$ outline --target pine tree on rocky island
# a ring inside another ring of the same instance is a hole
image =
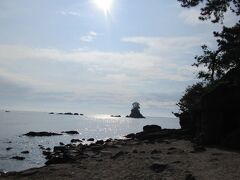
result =
[[[138,118],[145,118],[140,112],[140,103],[136,102],[135,101],[132,105],[131,114],[128,116],[125,117]]]

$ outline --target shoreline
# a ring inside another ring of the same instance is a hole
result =
[[[98,140],[97,142],[87,145],[80,144],[76,145],[74,143],[62,146],[56,146],[52,152],[46,153],[46,157],[49,159],[46,166],[26,170],[18,172],[10,172],[5,174],[1,174],[0,179],[88,179],[240,179],[240,152],[228,149],[224,149],[213,147],[204,147],[198,144],[192,143],[190,137],[185,131],[178,129],[161,129],[156,126],[146,126],[142,132],[127,135],[127,139],[104,140]]]

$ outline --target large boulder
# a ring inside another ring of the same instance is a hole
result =
[[[170,137],[168,138],[175,136],[178,132],[177,130],[171,129],[162,129],[161,126],[155,125],[147,125],[143,127],[143,131],[141,132],[139,132],[135,134],[135,138],[141,140],[147,140],[152,141],[158,139],[164,138],[166,137]]]
[[[153,132],[160,131],[162,130],[161,126],[155,125],[147,125],[143,127],[143,132],[147,132],[145,133],[151,132],[149,133]]]

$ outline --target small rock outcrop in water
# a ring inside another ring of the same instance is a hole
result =
[[[135,102],[131,105],[133,106],[131,112],[132,113],[128,116],[125,117],[138,118],[146,118],[141,114],[139,108],[140,110],[140,104],[137,102]]]
[[[72,115],[74,114],[70,112],[66,112],[66,113],[63,114],[65,115]]]
[[[79,139],[78,139],[73,139],[72,138],[71,143],[79,143],[83,141]]]
[[[23,160],[26,158],[24,157],[19,156],[15,156],[10,159]]]
[[[61,134],[50,132],[44,132],[46,131],[39,132],[35,132],[31,131],[23,135],[32,137],[39,136],[41,137],[42,136],[52,136],[63,135]]]
[[[64,131],[61,133],[71,134],[69,135],[80,134],[78,133],[80,132],[76,131],[71,130],[73,131]]]
[[[29,154],[29,151],[25,150],[27,151],[23,151],[20,153],[25,154]]]
[[[56,113],[59,115],[72,115],[76,116],[80,115],[83,116],[85,114],[79,113],[74,113],[70,112],[66,112],[64,113]],[[48,114],[55,114],[51,112],[51,113]]]
[[[7,147],[6,150],[8,151],[12,149],[12,147]]]
[[[121,115],[112,115],[109,117],[121,117]]]

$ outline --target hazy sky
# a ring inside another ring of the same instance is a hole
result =
[[[202,22],[198,20],[199,9],[182,9],[176,0],[112,0],[112,7],[97,5],[96,0],[1,0],[0,5],[0,109],[7,109],[49,111],[74,111],[82,113],[92,113],[129,114],[132,101],[140,102],[143,114],[151,116],[172,116],[171,112],[177,109],[175,105],[186,87],[194,82],[196,69],[190,66],[194,61],[194,56],[201,53],[200,46],[205,43],[211,47],[215,45],[211,31],[220,29],[220,25],[214,25],[209,22]],[[230,25],[235,21],[227,14],[225,23]]]

